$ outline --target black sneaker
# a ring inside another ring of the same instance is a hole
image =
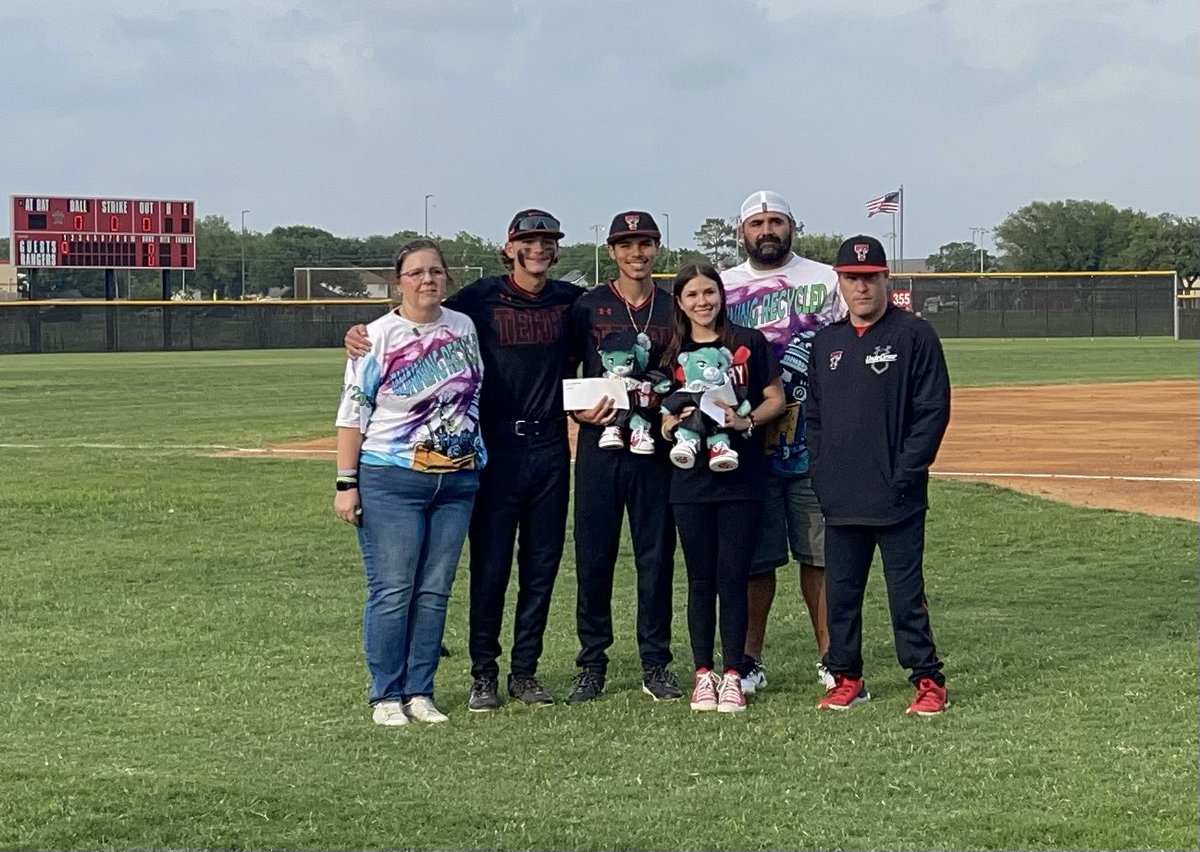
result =
[[[495,710],[499,708],[498,689],[498,683],[496,677],[483,676],[475,678],[472,684],[468,705],[468,709],[473,712],[486,712]]]
[[[534,675],[524,675],[518,676],[510,674],[508,678],[508,692],[511,697],[531,706],[548,706],[554,703],[553,697],[540,683]]]
[[[644,670],[643,677],[643,691],[657,701],[676,700],[682,698],[684,694],[670,670],[663,666],[653,666]]]
[[[576,676],[574,685],[566,699],[567,703],[573,705],[587,702],[600,697],[604,690],[605,682],[605,676],[599,673],[585,670]]]

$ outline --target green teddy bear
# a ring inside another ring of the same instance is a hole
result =
[[[677,359],[683,375],[683,383],[664,399],[662,409],[676,417],[686,408],[693,408],[680,422],[674,433],[675,442],[670,454],[671,461],[682,470],[692,468],[700,451],[701,441],[706,439],[709,455],[708,467],[717,473],[736,470],[739,464],[738,453],[730,446],[730,437],[723,424],[714,421],[700,411],[700,400],[704,393],[731,381],[732,354],[725,347],[702,347],[690,352],[681,352]],[[734,412],[741,416],[747,415],[752,407],[741,393],[736,393],[739,403]]]

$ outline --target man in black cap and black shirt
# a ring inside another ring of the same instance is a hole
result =
[[[473,679],[468,708],[479,713],[499,707],[498,663],[505,594],[509,584],[515,544],[518,567],[518,588],[507,690],[510,696],[534,707],[553,704],[553,698],[536,677],[552,592],[564,547],[569,495],[570,462],[561,381],[575,372],[568,308],[584,291],[576,285],[548,278],[563,234],[559,221],[541,209],[518,211],[508,228],[501,256],[510,274],[481,279],[464,287],[444,302],[446,307],[468,315],[476,325],[484,368],[479,421],[489,460],[481,475],[469,532],[470,558],[469,648]],[[357,327],[346,338],[347,349],[353,357],[367,351],[355,334]]]
[[[878,546],[882,560],[898,661],[910,671],[916,695],[906,712],[919,715],[937,715],[949,704],[930,625],[923,576],[923,554],[929,472],[950,419],[950,383],[940,342],[933,328],[924,320],[889,304],[886,288],[889,271],[881,242],[861,234],[847,240],[840,246],[834,268],[849,317],[818,332],[812,342],[807,420],[814,486],[825,518],[826,600],[830,645],[824,661],[835,682],[818,704],[818,709],[845,710],[870,698],[863,678],[861,644],[863,599],[873,553]]]
[[[580,423],[575,465],[574,533],[578,591],[576,619],[581,648],[576,661],[581,670],[566,701],[575,705],[598,698],[605,688],[608,658],[605,650],[613,644],[612,593],[623,515],[628,514],[637,580],[637,639],[643,671],[643,690],[657,701],[683,697],[669,668],[675,534],[667,496],[671,471],[665,442],[656,441],[658,422],[648,432],[628,434],[630,448],[601,448],[600,438],[617,414],[608,398],[594,408],[573,414]],[[605,373],[598,350],[601,341],[647,336],[651,344],[649,363],[655,366],[670,339],[673,310],[671,295],[657,288],[651,275],[661,235],[652,215],[643,211],[628,211],[613,217],[608,238],[608,253],[618,266],[618,278],[586,293],[572,306],[572,331],[584,377],[597,377]]]

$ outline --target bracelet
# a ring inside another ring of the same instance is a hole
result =
[[[752,435],[754,429],[757,425],[753,412],[752,412],[747,415],[747,419],[749,423],[749,427],[745,431],[746,438]]]
[[[352,476],[340,475],[336,478],[335,485],[335,489],[339,492],[358,489],[358,476]]]

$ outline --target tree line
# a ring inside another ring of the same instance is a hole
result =
[[[1200,276],[1200,219],[1165,213],[1155,216],[1101,202],[1068,200],[1031,203],[1008,215],[994,230],[996,254],[968,241],[948,242],[926,260],[928,269],[939,272],[971,272],[980,270],[1013,272],[1175,269],[1184,277]],[[260,297],[290,287],[297,267],[391,267],[397,246],[419,235],[415,230],[363,237],[339,237],[321,229],[305,225],[279,226],[267,232],[239,232],[224,216],[210,215],[196,222],[197,267],[193,272],[171,272],[173,289],[186,288],[208,298],[241,298],[244,279],[246,297]],[[663,248],[656,262],[656,272],[671,272],[688,263],[705,261],[723,268],[743,260],[735,234],[736,220],[711,216],[693,233],[694,248]],[[501,244],[461,231],[453,237],[437,236],[450,266],[456,268],[456,287],[480,275],[500,274],[504,269],[500,257]],[[104,276],[100,270],[39,270],[34,291],[38,298],[73,295],[91,298],[103,296]],[[594,241],[563,244],[556,270],[560,276],[574,270],[593,282],[598,261],[599,280],[609,280],[617,274],[599,235],[599,251]],[[831,264],[843,234],[807,233],[799,220],[792,248],[802,256]],[[123,297],[158,299],[162,291],[160,270],[118,272],[118,294]],[[8,256],[8,238],[0,239],[0,254]]]

